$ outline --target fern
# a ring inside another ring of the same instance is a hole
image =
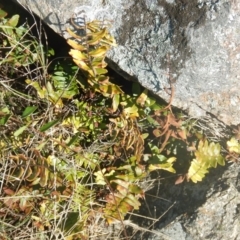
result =
[[[208,172],[208,167],[207,169],[206,165],[200,163],[197,159],[193,159],[191,163],[191,165],[188,171],[188,179],[190,179],[195,183],[199,182],[197,181],[202,181],[202,180]]]
[[[138,194],[142,194],[142,189],[140,189],[137,185],[124,181],[120,179],[116,179],[111,182],[117,184],[116,190],[118,191],[114,192],[113,192],[106,196],[106,199],[107,203],[105,208],[104,209],[104,213],[105,217],[109,224],[118,221],[122,221],[127,213],[133,210],[133,209],[138,210],[141,204],[140,203],[138,199]]]
[[[208,173],[208,169],[212,167],[216,168],[217,164],[224,166],[225,165],[225,161],[222,155],[221,154],[221,147],[219,143],[215,143],[211,142],[210,145],[207,140],[203,141],[201,140],[199,143],[198,148],[195,153],[195,157],[196,157],[191,163],[191,165],[188,171],[188,179],[190,179],[195,183],[198,181],[202,181],[203,177],[204,178],[206,173]]]
[[[54,71],[52,76],[51,79],[56,90],[56,91],[60,91],[62,94],[62,98],[72,99],[73,97],[79,93],[79,89],[77,79],[78,70],[77,66],[72,66],[71,64],[65,63],[59,64],[61,63],[57,63],[54,67]]]
[[[72,21],[73,26],[76,30],[67,29],[68,32],[72,39],[68,39],[68,43],[72,48],[69,53],[72,57],[77,66],[86,73],[87,77],[87,81],[90,87],[96,92],[100,92],[104,96],[112,99],[112,110],[114,113],[117,109],[119,104],[119,95],[123,93],[119,86],[111,83],[108,76],[105,75],[109,72],[106,70],[107,64],[105,61],[105,57],[107,52],[111,46],[116,46],[115,39],[109,33],[107,29],[102,22],[98,21],[94,21],[87,23],[83,26],[78,26]],[[78,35],[79,29],[83,29],[85,33],[83,36]]]
[[[61,185],[61,179],[60,175],[55,178],[54,173],[52,169],[53,169],[49,164],[50,159],[50,155],[47,159],[43,157],[37,149],[35,149],[31,152],[33,157],[29,158],[29,157],[23,154],[12,155],[11,154],[9,158],[12,160],[11,167],[9,170],[9,175],[7,179],[6,180],[7,182],[12,183],[16,181],[21,181],[23,180],[28,182],[32,185],[36,185],[38,184],[42,187],[51,187],[56,180],[57,178],[58,185]]]
[[[227,146],[230,153],[233,153],[240,154],[240,145],[237,139],[233,137],[228,141],[227,142]]]

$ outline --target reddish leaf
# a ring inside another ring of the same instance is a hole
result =
[[[175,182],[175,185],[180,184],[185,180],[186,176],[187,175],[180,175]]]
[[[37,221],[34,221],[33,224],[36,228],[42,231],[44,230],[44,226],[41,222]]]
[[[169,114],[168,117],[169,117],[168,120],[170,124],[170,125],[174,126],[178,128],[181,127],[182,121],[180,120],[176,120],[175,116],[173,114]]]
[[[177,132],[179,136],[182,140],[186,140],[187,139],[186,132],[185,130],[181,130]]]
[[[15,192],[12,190],[8,188],[4,188],[5,195],[6,194],[12,196],[13,196]]]

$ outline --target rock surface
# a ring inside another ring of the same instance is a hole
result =
[[[111,51],[108,55],[110,65],[126,78],[138,80],[141,84],[168,101],[170,92],[166,90],[170,83],[168,75],[172,75],[171,82],[174,89],[174,96],[173,105],[188,111],[191,116],[198,117],[204,116],[210,112],[227,125],[236,125],[240,123],[239,113],[240,109],[240,94],[238,90],[240,77],[240,33],[239,29],[240,21],[240,2],[236,0],[134,0],[73,0],[69,1],[57,0],[14,0],[28,7],[37,14],[50,26],[63,36],[69,19],[73,16],[84,12],[88,20],[95,19],[112,21],[112,31],[119,45]]]
[[[145,234],[142,239],[161,240],[206,240],[204,239],[217,240],[227,239],[234,240],[240,240],[240,164],[233,163],[223,168],[220,167],[211,172],[202,182],[197,184],[187,183],[173,186],[174,183],[166,183],[162,182],[158,190],[159,194],[153,198],[152,195],[156,195],[157,188],[153,188],[149,193],[151,196],[146,195],[147,198],[148,208],[143,207],[141,214],[150,217],[156,216],[157,217],[161,216],[158,222],[154,224],[154,231],[158,231],[164,234],[162,238],[155,234]],[[149,226],[150,223],[143,222],[143,226]],[[135,239],[140,239],[138,234]]]

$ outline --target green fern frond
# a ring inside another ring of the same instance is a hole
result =
[[[190,179],[195,183],[198,181],[202,181],[202,180],[208,172],[208,169],[212,167],[216,168],[217,164],[224,166],[225,164],[225,160],[221,154],[221,147],[219,143],[215,143],[211,142],[210,145],[207,140],[203,141],[200,141],[198,147],[198,148],[195,153],[196,158],[191,162],[191,165],[188,171],[188,180]]]
[[[190,179],[195,183],[199,182],[197,181],[202,181],[202,180],[208,172],[207,167],[206,169],[206,165],[202,164],[195,159],[193,159],[191,163],[191,165],[188,171],[188,179]]]

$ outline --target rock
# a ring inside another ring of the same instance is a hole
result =
[[[217,240],[227,239],[232,240],[240,240],[240,165],[236,163],[232,163],[224,167],[220,167],[211,171],[203,181],[197,184],[190,183],[185,183],[178,185],[162,179],[161,184],[150,190],[146,195],[146,206],[143,205],[139,214],[151,218],[156,218],[158,219],[153,226],[151,221],[145,219],[141,224],[137,218],[131,221],[137,221],[142,228],[147,228],[152,225],[153,229],[153,234],[146,233],[140,237],[140,233],[132,239],[165,240],[173,240],[177,239],[186,240],[206,240],[204,239]],[[161,232],[162,238],[154,232]]]
[[[240,34],[239,30],[240,18],[240,3],[235,0],[165,0],[161,1],[153,0],[73,0],[69,1],[49,0],[18,0],[21,4],[26,6],[36,13],[50,26],[62,36],[70,18],[84,12],[88,20],[96,19],[103,20],[109,20],[112,24],[112,31],[119,45],[108,53],[109,64],[127,79],[136,79],[143,85],[167,101],[169,97],[169,74],[174,91],[173,106],[186,110],[194,117],[201,117],[210,113],[226,124],[231,125],[240,123],[238,115],[240,108],[240,94],[238,90],[240,75]]]

